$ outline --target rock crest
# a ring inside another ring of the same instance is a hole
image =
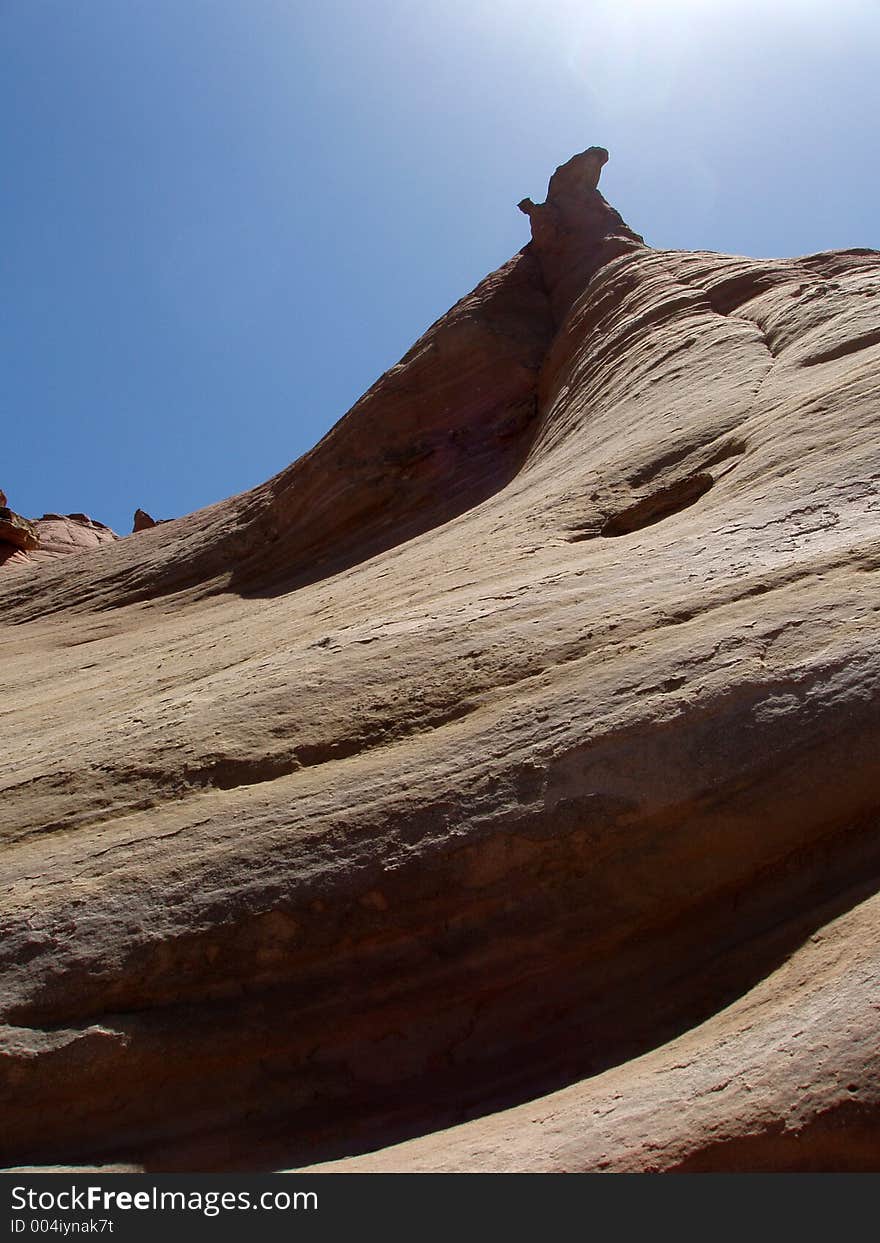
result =
[[[613,257],[643,243],[643,238],[630,229],[616,210],[611,207],[598,190],[599,176],[609,157],[606,148],[591,147],[559,166],[550,179],[546,200],[538,205],[527,197],[517,205],[530,219],[533,246],[539,259],[557,323],[562,320],[593,274]]]

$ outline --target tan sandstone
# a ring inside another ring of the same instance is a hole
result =
[[[0,575],[4,749],[1,769],[4,1157],[8,1164],[111,1162],[147,1169],[288,1168],[342,1157],[344,1169],[877,1169],[880,1144],[878,929],[880,694],[880,254],[862,249],[775,260],[649,249],[595,189],[605,152],[595,147],[557,170],[544,205],[524,200],[535,238],[434,325],[310,453],[258,489],[79,556]]]

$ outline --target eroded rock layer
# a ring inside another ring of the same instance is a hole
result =
[[[527,204],[535,240],[441,319],[309,454],[259,489],[77,558],[0,579],[6,743],[2,773],[5,1161],[125,1161],[153,1168],[271,1167],[345,1156],[483,1115],[481,1120],[355,1161],[353,1168],[744,1168],[870,1168],[878,1145],[880,1003],[873,952],[880,849],[880,538],[880,254],[852,250],[777,261],[648,249],[595,189],[604,151],[593,149],[557,171],[544,205]]]
[[[0,567],[30,567],[56,559],[94,550],[117,540],[118,536],[108,527],[82,513],[66,514],[46,513],[39,519],[27,520],[16,514],[10,516],[16,522],[4,521],[0,509]]]

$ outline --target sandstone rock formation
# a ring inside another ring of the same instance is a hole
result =
[[[157,520],[153,519],[149,513],[139,507],[134,512],[132,533],[150,529],[158,525]]]
[[[30,521],[6,507],[0,507],[0,541],[22,550],[27,551],[39,547],[39,536],[34,526]]]
[[[71,554],[92,550],[116,542],[119,537],[106,525],[81,513],[65,515],[48,513],[34,523],[40,539],[40,550],[45,559],[65,557]]]
[[[39,537],[35,525],[7,507],[5,493],[0,492],[0,564],[0,568],[7,566],[27,565],[30,560],[29,552],[39,547]]]
[[[116,541],[119,537],[108,527],[82,513],[63,515],[49,512],[39,519],[28,520],[12,514],[20,540],[16,545],[16,535],[3,520],[0,509],[0,541],[7,541],[22,551],[16,556],[3,556],[3,542],[0,542],[0,565],[32,567],[36,564],[91,550]]]
[[[595,148],[558,169],[543,206],[526,203],[534,240],[440,319],[311,452],[260,488],[83,557],[0,577],[2,702],[13,717],[1,768],[4,1158],[9,1163],[115,1161],[152,1169],[279,1168],[341,1158],[348,1169],[875,1169],[879,1163],[880,582],[880,254],[858,249],[776,261],[649,249],[595,188],[605,153]]]

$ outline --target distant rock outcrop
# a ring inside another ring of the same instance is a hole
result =
[[[137,533],[164,524],[169,519],[153,519],[149,513],[139,507],[134,513],[132,533]]]
[[[149,529],[157,525],[156,522],[145,510],[138,508],[134,513],[132,534],[133,533]]]
[[[95,549],[116,542],[120,537],[107,526],[83,513],[62,514],[48,513],[33,523],[39,535],[41,552],[52,558],[56,558]]]
[[[880,1168],[880,508],[880,253],[854,249],[776,260],[649,248],[597,191],[604,150],[595,147],[559,167],[542,205],[524,199],[533,240],[445,314],[309,453],[260,487],[90,555],[0,577],[0,700],[11,717],[0,764],[0,839],[3,845],[0,1148],[8,1164],[109,1161],[158,1170],[295,1167],[339,1157],[335,1168],[422,1170],[859,1170]]]
[[[0,541],[4,542],[24,551],[32,550],[39,546],[39,536],[34,524],[27,519],[16,513],[4,505],[0,510]]]
[[[608,204],[597,188],[601,169],[609,158],[605,148],[592,147],[557,168],[550,180],[545,203],[535,204],[527,197],[517,205],[530,219],[533,249],[538,258],[556,321],[561,322],[573,302],[595,271],[611,259],[644,244],[642,237],[631,230],[616,211]]]
[[[65,515],[47,512],[41,519],[27,520],[7,509],[0,509],[0,565],[24,567],[36,565],[62,557],[90,550],[117,540],[118,536],[107,526],[81,513]],[[4,547],[9,550],[4,557]],[[17,555],[9,555],[14,550]]]

